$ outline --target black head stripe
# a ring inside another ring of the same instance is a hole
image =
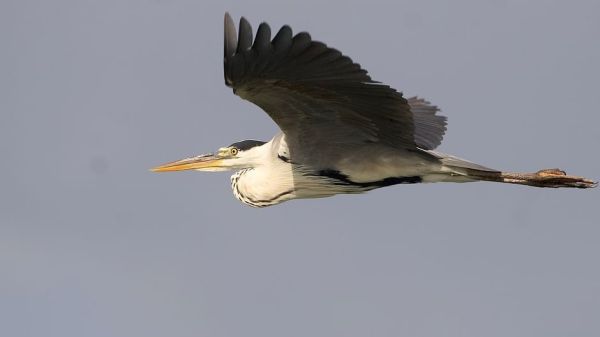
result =
[[[245,140],[243,141],[237,142],[230,145],[229,147],[235,147],[241,151],[243,151],[251,149],[251,148],[265,144],[266,143],[262,141],[252,140]]]

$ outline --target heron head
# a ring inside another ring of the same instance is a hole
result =
[[[262,153],[261,148],[266,142],[252,140],[246,140],[234,143],[226,147],[219,148],[215,153],[205,154],[187,158],[168,163],[152,168],[151,171],[156,172],[181,171],[184,170],[210,171],[223,171],[240,169],[253,167],[258,163]]]

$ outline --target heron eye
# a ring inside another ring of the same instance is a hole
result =
[[[230,149],[230,154],[234,156],[236,156],[238,154],[239,150],[236,148],[234,147]]]

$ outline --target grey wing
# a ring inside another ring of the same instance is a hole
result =
[[[225,13],[224,75],[226,85],[230,86],[236,94],[262,108],[284,132],[289,143],[297,144],[305,148],[322,144],[347,145],[369,142],[377,142],[398,148],[415,148],[432,149],[439,145],[445,131],[445,117],[436,115],[437,109],[424,100],[413,98],[407,101],[401,93],[386,85],[373,81],[366,71],[348,57],[318,41],[313,41],[308,33],[302,32],[294,36],[289,26],[283,26],[271,41],[271,28],[265,23],[261,23],[253,40],[252,28],[246,19],[241,18],[238,35],[230,15]]]
[[[441,144],[444,135],[446,130],[446,117],[435,114],[439,111],[438,107],[433,105],[429,102],[421,98],[416,97],[412,97],[407,99],[413,116],[414,125],[415,129],[414,134],[416,144],[423,149],[434,149]]]

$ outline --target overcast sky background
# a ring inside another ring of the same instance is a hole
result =
[[[449,130],[440,149],[495,168],[528,171],[559,166],[573,174],[600,178],[600,94],[599,1],[320,1],[306,0],[292,4],[279,1],[122,1],[39,1],[3,0],[0,9],[0,336],[146,336],[254,336],[258,337],[305,336],[499,336],[600,336],[600,190],[548,190],[488,183],[397,186],[362,195],[295,201],[260,210],[241,205],[231,194],[228,173],[152,173],[147,170],[156,164],[210,151],[241,139],[269,139],[278,129],[259,109],[233,95],[222,79],[223,13],[228,9],[236,20],[244,14],[255,27],[265,20],[275,29],[285,23],[337,48],[368,69],[373,77],[411,95],[417,94],[440,106],[449,120]]]

